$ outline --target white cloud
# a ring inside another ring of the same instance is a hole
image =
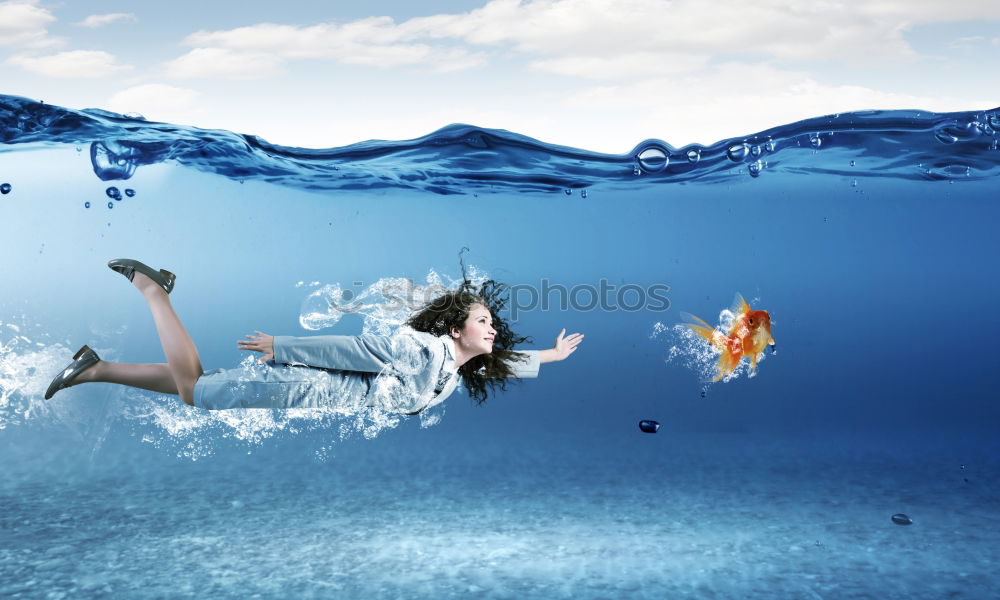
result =
[[[401,29],[389,17],[370,17],[342,25],[324,24],[302,27],[266,23],[222,31],[199,31],[185,38],[185,44],[199,47],[167,64],[168,74],[177,77],[220,77],[240,79],[266,77],[282,71],[282,66],[287,60],[304,59],[332,59],[346,64],[365,65],[380,68],[425,64],[440,72],[456,71],[484,64],[485,56],[453,45],[430,45],[423,43],[405,43],[412,35]]]
[[[91,28],[97,28],[119,21],[137,22],[138,20],[134,13],[107,13],[109,14],[91,15],[79,22],[75,23],[75,25]]]
[[[113,55],[102,51],[93,51],[75,50],[48,56],[34,57],[19,55],[8,58],[7,63],[44,76],[60,78],[97,78],[104,77],[132,69],[130,65],[119,64]]]
[[[482,46],[499,55],[525,56],[534,70],[593,79],[632,80],[700,70],[711,60],[776,60],[789,63],[830,60],[853,63],[885,62],[912,59],[917,55],[904,38],[905,31],[916,24],[958,20],[971,13],[982,19],[1000,17],[1000,3],[984,0],[955,0],[944,8],[928,3],[889,0],[864,3],[722,0],[707,3],[702,0],[495,0],[466,13],[412,18],[398,24],[389,17],[368,17],[343,24],[329,23],[301,26],[264,23],[232,29],[194,32],[184,41],[199,53],[228,51],[227,58],[209,75],[197,75],[210,69],[190,64],[198,61],[189,53],[167,65],[176,76],[249,77],[253,70],[241,63],[259,61],[263,53],[272,56],[261,76],[275,72],[282,62],[297,59],[330,59],[352,64],[391,67],[425,64],[444,72],[484,65],[487,55],[474,49]]]
[[[281,66],[282,62],[280,57],[264,52],[241,51],[224,48],[197,48],[166,64],[166,71],[169,76],[179,78],[212,78],[255,79],[269,77],[282,72]]]
[[[35,48],[55,45],[60,42],[49,37],[45,26],[57,19],[46,9],[38,7],[35,0],[12,1],[0,2],[0,46]]]
[[[200,93],[194,90],[162,84],[144,84],[125,89],[113,95],[109,100],[107,105],[110,110],[121,113],[137,112],[152,120],[172,120],[176,116],[183,115],[182,121],[189,116],[190,110],[196,106]]]
[[[844,4],[823,2],[790,3],[785,0],[762,0],[752,3],[738,1],[662,0],[540,0],[533,2],[495,0],[484,7],[462,15],[444,15],[413,19],[400,25],[399,29],[412,35],[458,38],[475,45],[509,45],[524,53],[556,57],[605,57],[623,52],[661,55],[667,59],[675,55],[763,56],[796,62],[816,58],[863,59],[875,53],[883,58],[908,58],[914,53],[900,35],[912,18],[904,11],[893,18],[867,16]]]
[[[766,64],[727,63],[715,66],[702,73],[682,77],[652,79],[628,85],[594,87],[569,98],[565,105],[572,110],[603,112],[626,111],[642,116],[624,125],[620,123],[606,134],[635,142],[648,137],[659,137],[676,146],[697,143],[709,144],[721,139],[750,134],[776,126],[826,114],[890,107],[942,111],[968,110],[989,105],[988,100],[937,96],[889,93],[861,86],[823,84],[805,72],[781,70]]]
[[[530,67],[536,70],[591,79],[630,80],[674,74],[686,73],[700,70],[708,63],[710,56],[706,54],[667,54],[651,52],[633,52],[600,56],[577,56],[538,60],[531,62]]]

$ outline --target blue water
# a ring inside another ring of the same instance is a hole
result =
[[[646,140],[621,156],[554,146],[514,133],[455,124],[419,139],[313,150],[277,146],[253,136],[152,122],[97,110],[76,111],[0,95],[0,206],[4,246],[0,325],[0,596],[15,598],[466,598],[868,598],[991,597],[1000,553],[994,541],[1000,527],[1000,415],[992,380],[992,340],[999,334],[996,223],[1000,214],[1000,109],[963,113],[876,111],[820,117],[703,147]],[[576,354],[476,408],[461,392],[422,417],[265,411],[205,413],[167,397],[101,384],[74,387],[45,402],[40,398],[49,380],[85,342],[113,361],[162,362],[152,322],[141,297],[105,265],[107,259],[130,255],[179,274],[172,301],[198,346],[205,368],[236,367],[243,358],[234,341],[255,329],[275,334],[356,333],[386,325],[386,286],[410,281],[410,291],[455,283],[465,265],[515,286],[515,329],[544,349],[563,327],[588,336]],[[778,352],[729,381],[707,385],[701,358],[673,328],[684,311],[714,322],[738,292],[771,315]],[[639,431],[643,418],[661,423],[655,435]],[[909,527],[891,522],[897,512],[913,518]]]

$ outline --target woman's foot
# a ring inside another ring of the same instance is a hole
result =
[[[96,352],[85,345],[77,351],[73,358],[74,360],[62,371],[54,377],[47,390],[44,397],[47,401],[59,390],[84,382],[90,379],[81,379],[81,376],[85,376],[92,368],[100,362],[100,359]]]
[[[176,278],[174,274],[162,269],[157,271],[139,261],[131,259],[114,259],[108,262],[108,267],[124,276],[146,295],[151,282],[168,294],[172,291]]]
[[[144,296],[151,292],[155,294],[164,293],[163,288],[156,282],[148,276],[143,273],[136,271],[132,281],[133,284]]]

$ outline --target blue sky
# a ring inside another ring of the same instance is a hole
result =
[[[993,73],[1000,62],[1000,2],[979,0],[873,0],[868,2],[645,0],[457,0],[422,2],[182,1],[155,3],[100,1],[76,3],[36,0],[0,0],[0,91],[74,108],[95,107],[142,114],[149,119],[256,134],[278,144],[329,148],[368,139],[408,139],[456,122],[513,130],[548,142],[607,152],[624,153],[645,138],[661,138],[677,146],[693,142],[709,143],[817,115],[863,109],[916,108],[939,111],[987,109],[1000,105],[1000,83]]]

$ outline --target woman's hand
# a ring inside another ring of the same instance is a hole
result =
[[[557,337],[553,348],[539,352],[539,359],[541,363],[559,361],[563,360],[575,351],[578,345],[582,342],[584,335],[580,333],[575,333],[565,337],[565,327]]]
[[[274,351],[273,347],[274,337],[266,334],[259,331],[255,331],[256,335],[247,335],[245,340],[238,340],[238,349],[259,352],[265,355],[261,358],[257,362],[264,362],[274,358]]]

